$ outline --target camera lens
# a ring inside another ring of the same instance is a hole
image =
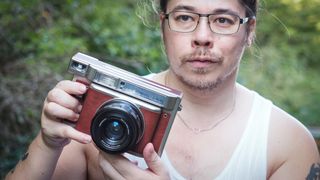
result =
[[[138,143],[142,136],[144,131],[144,124],[143,117],[139,109],[133,104],[125,100],[121,99],[112,99],[104,104],[97,112],[93,119],[91,123],[91,135],[93,140],[98,147],[104,151],[110,153],[120,153],[125,152],[131,149]]]
[[[107,138],[111,140],[117,141],[119,140],[124,136],[125,132],[125,127],[121,124],[122,123],[116,120],[115,120],[113,121],[108,122],[104,131],[105,134],[103,135]]]

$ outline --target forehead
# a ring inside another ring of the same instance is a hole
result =
[[[195,12],[200,13],[213,13],[220,10],[224,10],[233,12],[241,16],[246,14],[245,13],[245,9],[239,2],[239,0],[169,0],[167,6],[167,12],[170,12],[174,10],[186,10]]]

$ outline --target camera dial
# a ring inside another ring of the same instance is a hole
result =
[[[138,143],[142,136],[144,131],[144,122],[142,114],[137,106],[125,100],[121,99],[112,99],[101,106],[95,115],[91,123],[91,136],[97,147],[108,153],[122,153],[127,151],[131,149]]]

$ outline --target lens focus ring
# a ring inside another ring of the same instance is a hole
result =
[[[137,144],[141,138],[143,134],[144,127],[144,123],[142,114],[138,108],[133,104],[127,101],[120,99],[113,99],[103,105],[97,112],[91,123],[91,132],[92,138],[95,143],[98,147],[106,152],[111,153],[120,153],[125,152],[133,148],[135,144]]]

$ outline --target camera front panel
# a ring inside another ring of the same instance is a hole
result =
[[[148,142],[152,142],[155,135],[154,134],[159,127],[157,127],[159,124],[159,120],[161,116],[161,109],[145,103],[128,96],[122,94],[103,87],[100,87],[96,85],[91,85],[85,95],[85,98],[83,104],[83,108],[80,115],[78,122],[75,128],[85,133],[93,135],[90,132],[92,121],[99,110],[105,103],[112,101],[115,99],[124,99],[134,103],[139,109],[142,114],[144,123],[143,132],[141,139],[139,139],[138,143],[134,145],[132,149],[127,149],[134,154],[142,156],[143,149]]]
[[[152,142],[156,151],[159,155],[161,155],[165,145],[167,139],[171,128],[173,123],[173,120],[171,116],[171,112],[166,112],[164,111],[160,116],[159,122],[155,131],[155,135],[152,140]]]
[[[143,150],[147,143],[152,142],[153,144],[153,138],[157,136],[159,137],[159,138],[163,136],[161,134],[157,134],[157,130],[159,125],[161,115],[162,114],[153,112],[143,107],[140,107],[140,109],[144,117],[144,121],[145,125],[144,133],[141,139],[138,143],[134,148],[130,150],[131,153],[139,156],[143,156],[142,155]],[[157,147],[157,145],[154,146]]]
[[[80,116],[77,123],[75,128],[78,130],[87,134],[91,134],[90,133],[91,122],[97,111],[103,103],[105,103],[115,97],[113,97],[107,94],[101,93],[89,87],[89,88],[84,96],[85,96],[84,100],[82,105],[83,107],[80,113]]]
[[[154,133],[147,133],[154,145],[159,155],[161,154],[170,129],[172,125],[177,111],[181,110],[181,106],[182,92],[167,87],[163,85],[111,65],[103,62],[93,57],[80,53],[76,53],[71,59],[69,64],[68,71],[75,75],[76,80],[81,77],[84,81],[86,85],[90,85],[90,88],[94,89],[93,92],[89,92],[81,110],[86,113],[81,112],[78,124],[76,128],[90,135],[90,127],[92,119],[95,115],[97,110],[106,102],[114,98],[129,99],[135,104],[139,104],[139,109],[144,109],[140,107],[145,107],[146,111],[143,112],[144,116],[159,120],[156,122],[147,122],[150,118],[145,118],[146,123],[151,123],[146,126]],[[142,138],[140,143],[131,151],[134,152],[141,153],[142,149],[149,140],[146,140]],[[155,130],[150,124],[155,124],[156,128]],[[150,111],[154,115],[147,115]],[[141,105],[138,103],[145,102]],[[109,89],[109,93],[105,90]],[[112,93],[116,91],[120,93]]]

